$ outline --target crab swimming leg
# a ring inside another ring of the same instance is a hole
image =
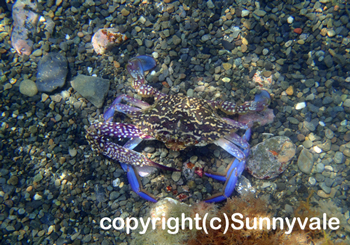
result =
[[[231,196],[235,188],[238,179],[241,175],[245,167],[246,161],[246,157],[248,157],[250,149],[248,143],[248,147],[243,150],[244,158],[240,160],[237,158],[230,164],[226,170],[225,176],[217,173],[205,173],[206,176],[213,178],[220,181],[226,181],[223,188],[223,192],[214,195],[204,201],[209,203],[214,202],[219,202],[224,200]],[[247,146],[245,143],[250,140],[251,133],[251,129],[249,128],[244,135],[241,140],[233,139],[239,145],[243,147]],[[236,139],[236,136],[232,137]]]
[[[271,98],[269,93],[265,90],[261,90],[260,94],[256,95],[254,101],[248,101],[238,106],[235,103],[226,101],[210,101],[211,105],[216,109],[220,109],[226,113],[230,115],[235,114],[244,114],[250,112],[259,112],[265,110],[270,103]]]
[[[157,201],[154,196],[149,193],[142,188],[142,185],[140,179],[133,166],[127,164],[122,162],[120,162],[120,164],[123,169],[127,174],[127,177],[131,187],[134,192],[144,199],[145,199],[152,202],[157,202]],[[123,146],[126,148],[131,150],[135,148],[142,140],[143,139],[137,138],[133,138],[135,139],[131,139]]]

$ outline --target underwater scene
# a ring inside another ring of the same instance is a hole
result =
[[[0,3],[0,244],[199,244],[264,244],[268,245],[293,244],[317,245],[350,244],[350,4],[345,0],[289,0],[283,1],[227,0],[5,0]]]

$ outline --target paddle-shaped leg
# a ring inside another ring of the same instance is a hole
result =
[[[131,165],[121,162],[120,163],[120,164],[123,169],[127,174],[127,177],[131,187],[134,192],[144,199],[153,202],[157,202],[157,201],[154,196],[142,188],[142,184],[139,176],[135,168]],[[134,149],[142,140],[141,138],[133,138],[135,139],[130,139],[124,146],[124,148],[126,148],[130,150]],[[179,170],[161,165],[154,162],[152,162],[155,168],[156,167],[161,168],[165,170],[174,171],[179,171]]]
[[[223,175],[216,173],[203,173],[207,176],[215,179],[221,181],[226,181],[223,188],[224,188],[223,192],[214,195],[209,198],[205,199],[204,201],[208,203],[216,202],[220,202],[226,199],[231,196],[235,188],[238,179],[241,175],[245,167],[246,159],[246,157],[248,157],[250,149],[248,146],[247,148],[243,150],[243,152],[245,157],[241,160],[236,157],[236,159],[230,164],[226,170],[226,173]],[[245,142],[249,141],[251,134],[251,129],[249,128],[246,132],[242,138]],[[237,141],[236,136],[234,136],[235,140],[235,142]],[[247,145],[244,142],[243,145]]]

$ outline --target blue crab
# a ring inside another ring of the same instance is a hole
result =
[[[238,178],[244,170],[246,159],[249,154],[249,146],[248,141],[252,131],[247,125],[228,118],[222,118],[217,114],[217,110],[221,110],[229,115],[263,111],[270,104],[270,96],[268,92],[263,90],[256,96],[254,101],[245,102],[241,105],[225,101],[213,101],[179,95],[169,95],[162,93],[149,85],[145,84],[145,72],[151,70],[156,66],[156,62],[152,57],[144,55],[133,58],[128,62],[127,69],[133,79],[132,86],[142,97],[153,97],[155,101],[152,105],[124,94],[118,96],[104,114],[104,122],[93,123],[87,130],[86,138],[93,149],[112,159],[119,161],[127,176],[133,190],[143,198],[153,202],[157,202],[156,198],[142,188],[135,166],[154,166],[173,171],[179,170],[161,165],[149,159],[144,155],[133,150],[142,140],[158,140],[164,142],[169,149],[176,150],[182,150],[189,146],[203,146],[213,143],[221,147],[236,158],[228,167],[225,176],[214,173],[205,173],[205,175],[225,182],[224,191],[207,199],[206,202],[219,202],[232,195]],[[122,112],[132,119],[132,124],[112,122],[115,111]],[[123,138],[129,138],[129,142],[122,146],[111,141],[112,137]],[[235,132],[239,129],[247,130],[241,138]],[[131,105],[121,103],[123,100]]]

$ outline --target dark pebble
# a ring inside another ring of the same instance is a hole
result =
[[[225,40],[223,40],[222,43],[223,47],[228,50],[233,50],[235,46],[235,45]]]

